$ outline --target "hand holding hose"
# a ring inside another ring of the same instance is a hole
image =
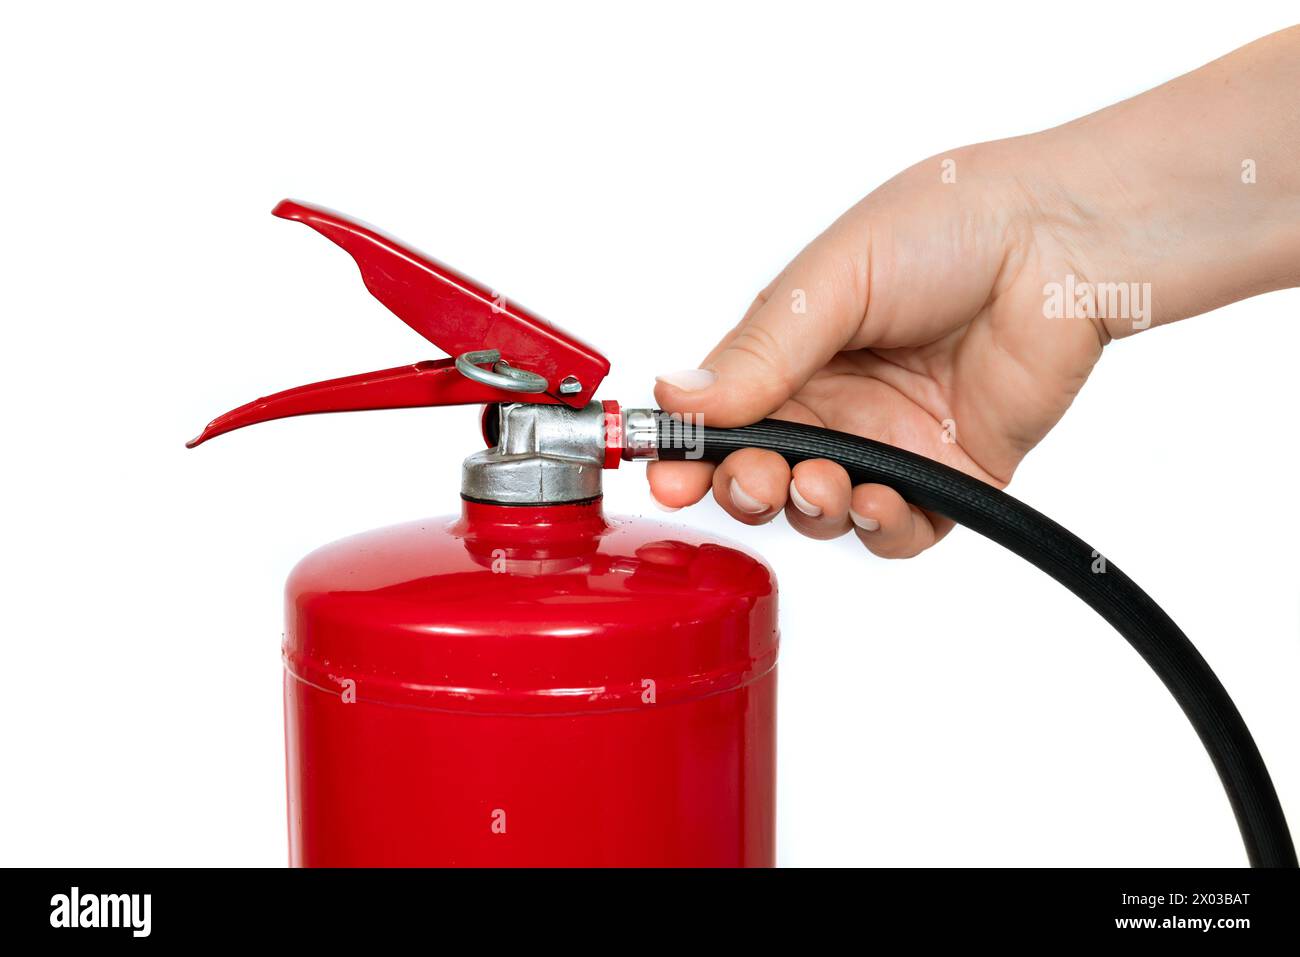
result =
[[[1300,26],[1272,35],[1139,97],[1043,133],[968,147],[923,161],[874,191],[817,238],[760,294],[743,319],[695,369],[660,376],[655,398],[665,410],[700,413],[706,426],[735,427],[769,416],[853,433],[919,453],[1001,488],[1020,462],[1064,414],[1109,341],[1261,293],[1300,284]],[[710,489],[726,512],[746,524],[761,524],[785,509],[790,525],[808,536],[825,540],[853,529],[868,549],[883,557],[912,557],[944,536],[952,520],[911,504],[886,484],[852,484],[844,467],[821,458],[790,466],[771,450],[742,449],[716,467],[706,462],[661,462],[650,466],[651,493],[666,508],[693,504]]]

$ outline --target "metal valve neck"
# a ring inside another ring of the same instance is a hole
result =
[[[595,499],[603,492],[601,475],[606,462],[606,414],[600,402],[593,402],[581,409],[520,402],[497,405],[497,442],[494,447],[475,453],[463,461],[462,496],[471,501],[513,505],[562,504]]]

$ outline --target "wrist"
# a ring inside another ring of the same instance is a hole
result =
[[[1300,140],[1300,34],[1298,30],[1268,38],[1154,90],[1071,123],[1031,137],[1044,173],[1034,201],[1048,227],[1090,282],[1135,284],[1150,290],[1151,315],[1145,320],[1103,314],[1099,318],[1108,336],[1117,337],[1197,314],[1252,295],[1300,284],[1300,169],[1296,145]]]

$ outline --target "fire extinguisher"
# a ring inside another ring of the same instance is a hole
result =
[[[963,523],[1037,565],[1098,611],[1140,652],[1182,706],[1219,771],[1253,865],[1294,867],[1297,861],[1281,806],[1259,752],[1230,697],[1185,635],[1143,591],[1108,560],[1104,576],[1092,573],[1094,549],[1046,517],[996,488],[922,457],[856,436],[771,419],[732,430],[594,398],[610,362],[589,346],[432,258],[331,210],[286,200],[273,213],[310,226],[353,256],[369,291],[409,326],[451,357],[311,384],[261,398],[215,419],[189,446],[249,424],[308,413],[481,403],[485,448],[464,459],[460,513],[355,535],[308,554],[288,577],[283,654],[290,862],[296,865],[577,866],[764,866],[774,864],[777,587],[771,568],[751,552],[683,528],[602,513],[602,473],[625,462],[693,458],[717,462],[742,447],[768,448],[793,463],[823,457],[843,464],[853,481],[891,484],[910,502]]]
[[[710,866],[772,865],[774,858],[776,584],[768,565],[745,551],[663,523],[605,516],[601,506],[602,472],[656,451],[655,418],[592,399],[610,364],[593,349],[457,272],[375,231],[327,210],[286,200],[274,214],[309,225],[353,255],[370,292],[425,338],[454,357],[314,384],[261,399],[216,419],[191,445],[241,426],[291,415],[360,409],[483,404],[488,448],[464,460],[460,514],[368,532],[322,548],[303,559],[288,577],[283,651],[290,859],[296,865],[629,865]]]

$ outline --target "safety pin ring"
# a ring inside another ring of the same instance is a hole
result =
[[[530,394],[545,393],[549,387],[548,381],[537,373],[512,367],[502,359],[498,349],[465,352],[455,359],[455,366],[461,374],[472,380],[506,391]],[[491,369],[481,368],[486,364],[491,364]]]

